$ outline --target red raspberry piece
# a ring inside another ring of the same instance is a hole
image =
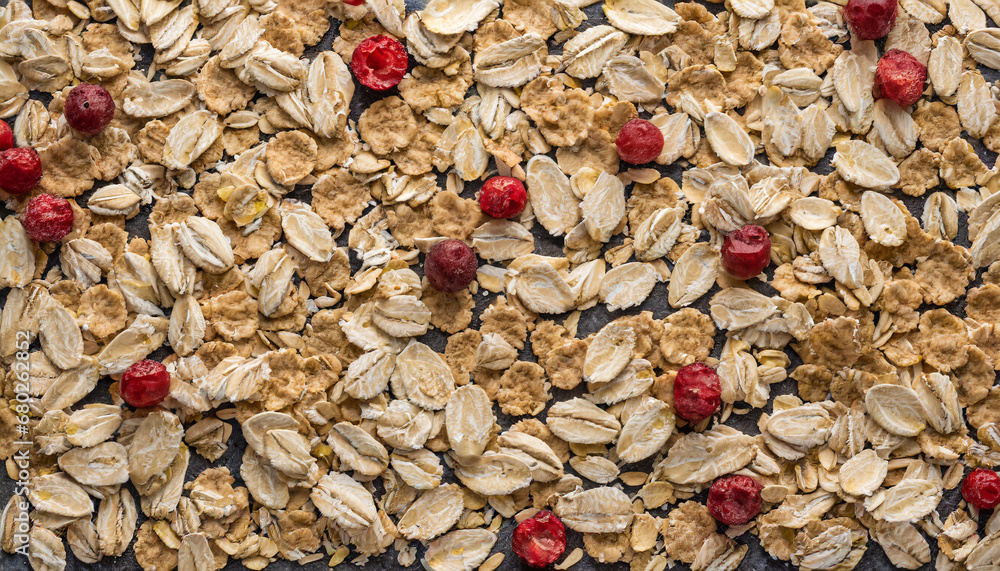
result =
[[[475,279],[478,266],[478,262],[473,249],[463,242],[453,239],[448,239],[434,245],[426,255],[424,267],[424,273],[431,285],[438,291],[452,293],[463,290]]]
[[[479,195],[479,203],[482,211],[491,217],[505,219],[517,216],[524,210],[527,200],[527,196],[525,188],[521,181],[512,177],[502,177],[498,176],[491,178],[484,183]]]
[[[521,522],[514,530],[512,541],[513,551],[529,566],[539,568],[548,566],[558,560],[565,551],[566,543],[565,528],[560,519],[550,511],[544,510],[539,512],[534,516]]]
[[[364,4],[364,0],[343,0],[344,3],[348,5],[355,6],[359,6]]]
[[[1000,504],[1000,475],[991,470],[980,468],[974,470],[966,476],[962,484],[961,491],[963,498],[969,503],[980,509],[992,509]]]
[[[40,158],[35,150],[31,148],[11,148],[0,153],[0,188],[13,195],[19,195],[27,193],[37,185],[42,176],[42,167]]]
[[[42,194],[29,199],[21,219],[23,227],[30,238],[38,242],[58,242],[72,231],[74,219],[72,208],[66,199],[48,194]]]
[[[664,144],[664,139],[661,131],[649,121],[642,119],[633,119],[623,126],[616,139],[616,146],[619,158],[631,164],[645,164],[651,162],[661,154]]]
[[[727,235],[721,250],[721,261],[723,269],[732,276],[744,280],[758,276],[770,262],[771,241],[767,230],[757,225],[746,225]]]
[[[384,91],[397,86],[406,73],[408,64],[408,56],[405,48],[397,39],[384,35],[378,35],[366,39],[357,46],[352,54],[351,68],[359,82],[363,85],[377,91]]]
[[[881,38],[887,35],[894,25],[897,14],[897,0],[849,0],[842,10],[843,17],[853,33],[855,38],[861,40],[873,40]]]
[[[733,526],[747,523],[760,512],[762,504],[761,493],[763,486],[752,477],[741,475],[733,475],[717,479],[710,488],[707,501],[707,506],[710,513],[714,518],[723,524]]]
[[[97,85],[82,83],[73,88],[65,100],[65,117],[68,124],[77,131],[85,135],[94,135],[104,130],[113,119],[115,110],[115,103],[109,92],[104,87]]]
[[[927,68],[909,53],[894,48],[885,53],[879,61],[877,67],[874,88],[875,99],[887,98],[895,102],[902,107],[909,107],[918,101],[923,94],[925,82],[927,78]]]
[[[5,151],[14,147],[13,134],[11,128],[8,123],[4,121],[0,121],[0,151]]]
[[[681,418],[693,423],[699,422],[715,413],[721,405],[721,385],[720,380],[715,370],[701,363],[693,363],[682,368],[677,372],[674,383],[674,406],[677,413]]]
[[[164,400],[169,393],[170,387],[170,376],[164,365],[156,361],[145,359],[134,364],[127,369],[121,378],[119,391],[123,400],[130,405],[137,408],[147,408],[155,406]]]

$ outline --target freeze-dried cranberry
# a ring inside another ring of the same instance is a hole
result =
[[[707,501],[707,506],[710,513],[715,519],[724,524],[732,526],[744,524],[748,522],[760,512],[762,504],[761,493],[763,486],[753,478],[743,475],[733,475],[717,479],[710,488]]]
[[[550,511],[542,510],[534,516],[521,522],[514,530],[512,542],[513,551],[529,566],[538,568],[547,566],[558,560],[565,550],[566,544],[565,528],[560,519]]]
[[[478,262],[474,251],[466,243],[453,239],[448,239],[434,245],[427,254],[425,259],[424,270],[425,275],[432,286],[439,291],[452,293],[465,289],[475,279],[478,267]]]
[[[164,365],[156,361],[145,359],[134,364],[127,369],[121,378],[119,391],[123,400],[130,405],[137,408],[146,408],[155,406],[164,400],[169,393],[170,387],[170,376]]]
[[[721,385],[720,380],[715,370],[701,363],[693,363],[682,368],[677,372],[674,383],[674,405],[678,416],[692,423],[697,423],[715,413],[721,405]]]
[[[874,88],[875,99],[884,98],[890,99],[902,107],[911,106],[919,100],[924,90],[924,85],[927,78],[927,67],[907,52],[897,49],[893,49],[885,53],[879,61],[877,67]]]
[[[11,148],[0,153],[0,188],[11,194],[18,195],[27,193],[37,185],[42,176],[42,167],[39,155],[33,148]]]
[[[364,0],[343,0],[344,3],[348,5],[355,6],[359,6],[364,4]]]
[[[842,12],[845,20],[853,33],[855,38],[861,40],[872,40],[881,38],[887,35],[894,25],[897,14],[897,0],[849,0]]]
[[[616,146],[619,158],[625,162],[638,165],[651,162],[659,156],[664,146],[664,139],[661,131],[649,121],[637,118],[630,121],[623,126],[616,139]]]
[[[68,124],[77,131],[86,135],[94,135],[104,130],[114,118],[115,104],[110,94],[103,86],[81,83],[71,90],[65,101],[65,117]]]
[[[38,242],[58,242],[72,231],[74,219],[72,208],[66,199],[48,194],[41,194],[29,200],[22,215],[21,222],[28,236]]]
[[[980,468],[974,470],[965,477],[961,489],[962,495],[967,502],[980,509],[991,509],[1000,504],[1000,475],[991,470]]]
[[[397,86],[407,72],[408,56],[405,48],[397,39],[384,35],[378,35],[366,39],[357,46],[352,54],[351,68],[359,82],[363,85],[372,89],[380,91],[387,90]]]
[[[5,121],[0,121],[0,151],[5,151],[12,148],[14,144],[13,134],[10,125]]]
[[[497,176],[491,178],[484,183],[479,195],[479,202],[481,210],[490,217],[505,219],[517,216],[524,210],[527,200],[527,196],[525,188],[521,181],[515,178]]]
[[[752,278],[758,275],[766,268],[770,261],[771,240],[767,230],[757,225],[746,225],[727,235],[724,241],[721,251],[721,263],[724,270],[734,277],[744,280]]]

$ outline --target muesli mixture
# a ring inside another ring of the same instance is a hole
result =
[[[1000,568],[1000,428],[1000,174],[981,157],[1000,150],[1000,86],[987,82],[1000,62],[1000,0],[731,0],[723,4],[643,0],[430,0],[420,12],[389,0],[9,0],[0,13],[0,193],[8,209],[1,221],[0,283],[7,297],[0,315],[0,452],[11,480],[30,479],[27,491],[9,498],[0,519],[2,549],[27,554],[34,571],[58,571],[128,554],[146,571],[212,571],[232,562],[257,571],[280,559],[323,566],[374,561],[443,571],[553,565],[561,571],[588,559],[653,571],[684,563],[696,571],[737,569],[753,541],[770,556],[802,569],[852,569],[876,543],[896,567],[976,571]],[[582,313],[603,306],[612,317],[593,335],[578,333]],[[748,413],[760,416],[753,434],[725,424]],[[771,384],[797,382],[795,394],[771,395]],[[513,535],[512,553],[497,547],[500,529]],[[448,336],[435,351],[426,333]],[[235,474],[219,460],[241,457]],[[964,498],[945,506],[946,489]],[[213,467],[197,473],[196,455]],[[373,102],[357,115],[350,103]]]

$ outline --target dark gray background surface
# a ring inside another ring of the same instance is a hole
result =
[[[657,284],[649,298],[637,308],[609,313],[602,304],[583,312],[579,322],[578,337],[584,337],[599,330],[607,322],[620,316],[649,311],[659,320],[673,312],[666,301],[666,284]],[[213,465],[197,454],[192,452],[186,480],[192,480],[207,467],[227,466],[240,485],[239,467],[245,443],[237,422],[230,421],[234,428],[227,452]],[[761,548],[755,536],[747,533],[736,540],[749,545],[749,550],[739,570],[795,569],[790,563],[771,559]],[[67,546],[67,569],[71,571],[86,569],[139,571],[131,546],[121,558],[106,558],[97,564],[87,565],[75,559]],[[506,520],[493,551],[507,554],[500,570],[526,569],[509,547],[514,521]],[[867,552],[856,569],[873,571],[893,568],[879,546],[869,539]],[[537,223],[533,229],[537,254],[562,256],[562,239],[549,236]],[[356,121],[363,110],[375,101],[397,92],[376,93],[358,84],[352,106],[351,119]],[[771,412],[770,406],[743,416],[732,415],[726,423],[749,434],[759,434],[756,424],[761,412]],[[328,569],[328,557],[304,566],[285,560],[276,561],[266,568],[277,571]],[[365,568],[382,570],[401,569],[392,548],[388,552],[369,561]],[[20,571],[30,569],[25,558],[0,552],[0,571]],[[580,26],[580,30],[607,23],[600,2],[584,9],[589,19]],[[130,234],[149,237],[145,220],[150,210],[148,206],[127,224]],[[307,50],[305,58],[313,58],[317,52],[330,49],[340,23],[333,21],[329,32],[319,45]],[[960,499],[957,490],[947,491],[938,511],[943,519],[953,510]],[[586,556],[573,569],[629,569],[627,564],[600,564]],[[438,351],[443,351],[448,336],[434,330],[420,339]],[[916,217],[921,215],[925,198],[911,198],[897,191],[892,196],[902,199]],[[109,379],[104,379],[85,402],[110,402],[108,394]],[[795,382],[790,380],[770,386],[772,396],[796,393]],[[975,140],[969,138],[988,167],[994,164],[997,156]],[[676,164],[656,169],[680,184],[683,167]],[[0,500],[5,504],[13,490],[13,483],[3,474],[0,478]],[[567,530],[567,554],[576,547],[582,547],[582,534]],[[573,391],[552,390],[554,402],[583,394],[583,386]],[[708,314],[708,301],[718,290],[717,286],[691,306]],[[477,316],[495,299],[496,295],[476,295]],[[965,214],[960,214],[960,233],[956,242],[968,247]],[[140,69],[146,69],[153,58],[150,46],[144,46]],[[498,421],[505,428],[520,419],[503,415],[495,406]],[[290,197],[310,202],[308,187],[299,187]],[[477,192],[481,183],[467,183],[462,197],[471,198]],[[650,470],[652,461],[626,466],[622,471]],[[815,170],[824,174],[830,172],[831,151]],[[427,0],[406,0],[408,12],[421,9]],[[768,295],[777,295],[767,284],[755,281],[752,287]],[[946,307],[960,316],[964,316],[964,299]],[[712,355],[718,358],[726,337],[719,333]],[[714,13],[724,10],[723,5],[699,1]],[[789,372],[802,362],[793,351],[787,349],[792,362]],[[654,515],[665,518],[671,506],[648,511]],[[536,361],[529,347],[521,352],[520,359]],[[357,555],[353,552],[338,569],[355,568],[349,561]],[[225,570],[243,569],[239,562],[231,560]],[[937,554],[936,540],[929,538],[933,561]],[[988,81],[996,80],[995,71],[983,69]],[[409,569],[419,569],[423,548],[419,548],[417,562]],[[346,247],[348,231],[338,239],[338,245]],[[622,238],[621,234],[612,240],[609,247],[621,244]],[[561,46],[552,46],[550,41],[550,53],[561,53]],[[77,199],[79,204],[85,205],[90,192]],[[353,271],[361,265],[351,253]],[[631,497],[639,488],[624,487]],[[138,496],[129,482],[126,486],[138,501]],[[475,317],[470,327],[477,328],[481,322]],[[694,500],[704,502],[705,494],[699,494]],[[153,358],[165,356],[167,351],[159,351]],[[45,101],[49,98],[43,94],[32,94]],[[5,216],[10,213],[0,204],[0,211]],[[757,159],[767,163],[766,155],[760,154]],[[453,478],[446,466],[446,480]],[[674,569],[688,569],[687,565],[680,564]],[[422,272],[421,266],[414,266],[415,271]],[[7,297],[5,292],[0,292],[0,299]],[[140,510],[139,523],[145,519]],[[942,186],[939,190],[955,193]],[[566,316],[556,316],[557,323]],[[665,4],[672,6],[675,2],[668,0]],[[932,563],[922,569],[933,569]],[[941,26],[932,26],[932,33]],[[979,279],[970,287],[981,284]],[[439,182],[444,187],[443,174]],[[538,418],[544,421],[544,411]],[[566,471],[574,473],[567,464]]]

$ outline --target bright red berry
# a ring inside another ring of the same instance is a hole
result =
[[[73,88],[65,100],[65,117],[68,124],[77,131],[85,135],[94,135],[104,130],[113,119],[115,110],[115,103],[109,92],[104,87],[97,85],[82,83]]]
[[[963,498],[969,503],[980,509],[992,509],[1000,504],[1000,475],[991,470],[980,468],[974,470],[966,476],[962,484],[961,491]]]
[[[448,239],[434,245],[427,254],[425,259],[424,270],[425,275],[432,286],[439,291],[452,293],[463,290],[475,279],[478,267],[478,262],[473,249],[463,242],[453,239]]]
[[[527,194],[524,186],[520,180],[512,177],[502,177],[498,176],[491,178],[484,183],[479,195],[479,202],[481,210],[491,217],[505,219],[517,216],[524,210],[527,200]]]
[[[893,49],[885,53],[879,61],[877,67],[874,88],[874,94],[876,98],[886,98],[895,102],[901,107],[909,107],[918,101],[923,94],[925,82],[927,78],[927,67],[907,52],[897,49]]]
[[[355,6],[359,6],[364,4],[364,0],[343,0],[344,3],[348,5]]]
[[[4,151],[10,149],[14,146],[14,142],[12,130],[8,123],[4,121],[0,121],[0,151]]]
[[[169,393],[170,387],[170,376],[164,365],[156,361],[145,359],[130,366],[122,376],[120,383],[120,394],[123,400],[130,405],[137,408],[147,408],[155,406],[164,400]]]
[[[11,148],[0,153],[0,188],[13,195],[19,195],[27,193],[37,185],[42,176],[42,167],[39,155],[33,148]]]
[[[664,144],[664,138],[662,132],[653,124],[646,120],[637,118],[630,121],[623,126],[616,139],[616,145],[619,158],[628,163],[637,165],[649,163],[658,157],[662,151]]]
[[[58,242],[72,231],[74,219],[72,208],[66,199],[48,194],[41,194],[29,200],[22,215],[21,222],[28,236],[38,242]]]
[[[397,39],[384,35],[378,35],[366,39],[357,46],[352,54],[351,68],[355,76],[362,85],[378,91],[388,90],[398,85],[406,73],[408,64],[408,56],[405,48]]]
[[[512,541],[512,549],[522,560],[527,565],[538,568],[545,567],[557,561],[565,551],[566,543],[565,528],[560,519],[550,511],[542,510],[534,516],[521,522],[514,530]]]
[[[721,261],[723,269],[735,278],[743,280],[749,279],[758,275],[766,268],[770,261],[771,240],[767,230],[757,225],[746,225],[727,235],[724,241],[721,251]]]
[[[762,504],[761,493],[763,486],[753,478],[743,475],[732,475],[715,480],[711,486],[707,500],[707,506],[710,513],[714,518],[723,524],[733,526],[747,523],[760,512]]]
[[[849,0],[842,11],[845,20],[856,38],[860,40],[873,40],[881,38],[887,35],[894,25],[897,14],[897,0]]]
[[[719,377],[715,370],[701,363],[693,363],[682,368],[677,372],[674,383],[674,406],[678,416],[690,422],[695,423],[699,422],[715,413],[721,407],[721,385]]]

